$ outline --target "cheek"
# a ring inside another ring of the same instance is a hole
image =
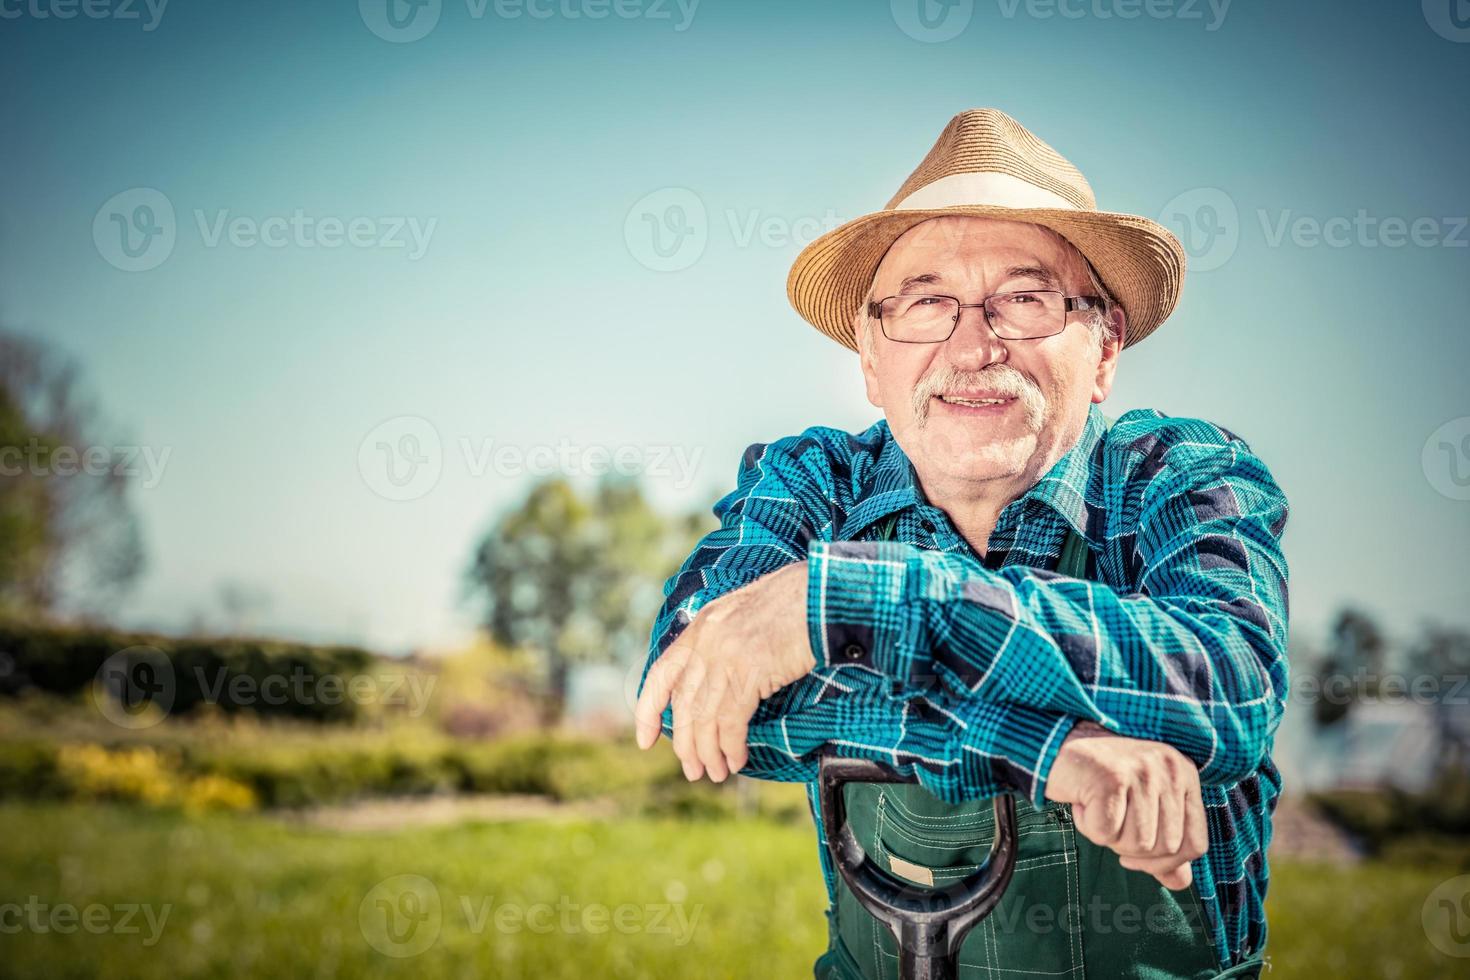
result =
[[[891,351],[879,358],[876,372],[878,385],[884,399],[885,411],[891,414],[896,412],[905,415],[911,414],[912,393],[926,370],[926,361],[921,357],[916,357],[906,351],[898,352]]]
[[[1090,394],[1094,378],[1094,371],[1085,354],[1085,350],[1077,349],[1072,344],[1058,344],[1050,347],[1042,346],[1033,351],[1037,355],[1025,363],[1013,362],[1019,369],[1030,374],[1045,394],[1053,412],[1059,406],[1080,397],[1079,392]]]

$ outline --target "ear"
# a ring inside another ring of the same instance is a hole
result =
[[[864,343],[863,331],[867,322],[866,311],[860,310],[854,317],[854,335],[859,349],[861,367],[865,382],[867,397],[871,404],[880,409],[883,408],[880,389],[877,378],[875,353],[878,339],[875,335],[870,343]]]
[[[1106,400],[1111,391],[1116,371],[1118,359],[1126,337],[1126,315],[1122,307],[1115,304],[1109,316],[1113,330],[1111,336],[1103,339],[1096,372],[1092,401],[1099,404]]]

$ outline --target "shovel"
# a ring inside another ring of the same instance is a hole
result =
[[[906,980],[953,980],[957,975],[958,952],[966,935],[996,907],[1012,877],[1016,858],[1015,800],[1009,793],[994,797],[995,835],[988,858],[975,872],[958,882],[936,889],[922,888],[881,868],[866,854],[847,824],[844,788],[847,783],[916,783],[883,763],[839,757],[828,752],[819,762],[819,796],[826,843],[839,873],[861,906],[887,927],[898,941],[900,976]]]

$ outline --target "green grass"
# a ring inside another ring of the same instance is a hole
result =
[[[506,977],[809,977],[811,962],[825,945],[824,900],[810,827],[759,820],[485,824],[352,835],[300,828],[257,815],[196,817],[115,806],[4,804],[0,806],[0,904],[36,899],[51,906],[141,904],[170,909],[155,944],[141,915],[137,934],[43,933],[27,925],[15,934],[15,913],[0,914],[0,975],[20,977]],[[1272,971],[1267,978],[1399,978],[1460,976],[1470,961],[1440,955],[1428,942],[1419,919],[1425,898],[1454,869],[1371,865],[1349,870],[1275,862],[1270,897]],[[431,883],[421,898],[439,907],[398,945],[385,941],[377,899],[406,904],[399,875],[415,875]],[[370,945],[369,935],[393,952],[411,952],[438,924],[438,934],[425,951],[406,957],[387,956]],[[682,907],[684,918],[653,919],[653,907]],[[546,905],[533,929],[519,916],[538,903]],[[586,918],[588,907],[606,908],[608,919]],[[606,931],[589,935],[588,922]]]

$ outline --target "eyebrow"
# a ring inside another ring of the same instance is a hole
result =
[[[1060,279],[1053,271],[1045,267],[1036,265],[1016,265],[1005,270],[1005,279],[1031,279],[1050,289],[1060,289]],[[918,285],[934,285],[942,282],[944,277],[932,272],[927,272],[904,278],[899,285],[899,293],[906,292]]]
[[[902,280],[899,287],[899,292],[906,292],[916,285],[931,285],[940,283],[943,279],[939,275],[932,273],[924,273],[908,277]]]

